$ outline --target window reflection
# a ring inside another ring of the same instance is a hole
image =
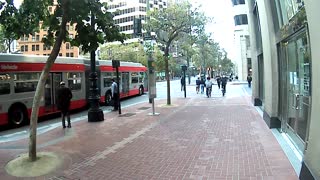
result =
[[[71,73],[67,73],[68,85],[71,90],[81,90],[81,73],[79,72],[69,72]]]
[[[35,91],[39,80],[40,74],[41,73],[16,73],[18,74],[14,74],[14,92],[16,93],[31,92]]]

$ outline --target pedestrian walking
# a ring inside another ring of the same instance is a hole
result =
[[[113,111],[117,111],[119,106],[119,99],[118,84],[114,81],[116,80],[112,79],[112,85],[111,89],[113,104],[114,108]]]
[[[185,82],[185,78],[183,77],[181,77],[181,91],[184,91]]]
[[[201,81],[199,77],[198,77],[196,81],[196,92],[198,95],[199,92]]]
[[[221,79],[221,83],[223,94],[226,93],[226,87],[228,80],[228,76],[227,78],[224,74]]]
[[[250,73],[247,77],[248,85],[249,88],[251,88],[252,76],[251,78]]]
[[[211,97],[212,85],[212,81],[211,83],[210,77],[207,77],[207,79],[205,83],[206,87],[206,94],[208,98]]]
[[[204,90],[205,82],[203,78],[201,78],[200,82],[201,94],[205,93],[204,92]]]
[[[216,80],[218,85],[219,90],[220,88],[221,82],[221,78],[218,74],[218,76],[216,76]]]
[[[63,82],[60,82],[60,87],[57,92],[57,109],[61,111],[62,119],[62,124],[63,128],[66,128],[65,121],[66,116],[67,118],[67,123],[68,123],[67,127],[70,128],[71,128],[70,114],[69,110],[70,106],[70,102],[72,98],[72,94],[71,90],[67,87],[65,86],[65,82],[61,81]]]

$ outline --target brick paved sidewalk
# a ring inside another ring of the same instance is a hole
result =
[[[122,118],[115,112],[105,114],[105,122],[89,123],[85,121],[74,123],[71,129],[58,128],[41,135],[38,139],[38,151],[45,151],[54,152],[65,158],[63,166],[52,173],[36,179],[51,179],[55,180],[74,179],[162,179],[271,179],[279,180],[286,179],[298,179],[290,163],[271,132],[267,127],[262,119],[251,104],[248,97],[226,98],[213,98],[196,97],[187,99],[181,98],[172,100],[173,106],[165,106],[166,100],[156,100],[156,112],[160,112],[160,116],[147,116],[151,111],[150,104],[144,103],[124,109]],[[7,174],[4,169],[6,163],[20,154],[27,152],[28,140],[25,139],[13,142],[0,144],[0,160],[1,164],[0,175],[1,179],[18,179]]]

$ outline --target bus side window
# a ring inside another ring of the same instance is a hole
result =
[[[139,75],[139,83],[143,83],[144,82],[144,78],[145,74],[144,72],[140,72]]]
[[[105,87],[111,87],[112,83],[112,81],[110,77],[105,77],[103,78],[104,86]]]
[[[40,74],[41,73],[16,73],[18,74],[14,74],[14,79],[15,83],[14,92],[17,93],[31,92],[36,91],[36,88],[39,80]]]
[[[10,83],[4,83],[0,82],[0,95],[10,94]]]
[[[0,74],[0,95],[10,94],[10,84],[9,82],[10,78],[9,74]]]
[[[131,83],[138,83],[139,82],[139,78],[137,77],[132,77]]]
[[[81,90],[81,73],[79,72],[69,72],[68,74],[67,72],[68,86],[72,91]]]

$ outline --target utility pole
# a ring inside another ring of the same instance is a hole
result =
[[[152,56],[154,49],[154,42],[155,40],[150,31],[148,30],[146,34],[146,36],[144,36],[144,47],[146,52],[148,56],[148,81],[149,99],[149,103],[151,99],[152,107],[152,113],[148,114],[151,115],[159,115],[159,113],[156,113],[155,110],[155,104],[154,100],[156,97],[156,76],[155,72],[154,61]],[[147,13],[150,9],[150,4],[149,0],[147,0]]]

